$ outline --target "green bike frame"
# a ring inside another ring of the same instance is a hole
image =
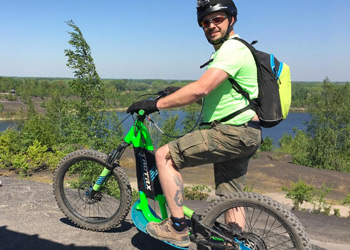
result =
[[[124,139],[124,146],[119,146],[116,153],[117,157],[115,157],[118,162],[126,147],[133,145],[134,148],[143,148],[150,151],[154,151],[154,149],[150,135],[148,131],[143,122],[146,116],[141,113],[137,118],[133,125],[128,132]],[[148,202],[148,196],[143,192],[139,190],[139,202],[136,207],[136,209],[142,211],[143,215],[148,222],[159,222],[169,217],[168,216],[166,205],[166,200],[163,194],[159,194],[154,198],[158,203],[161,215],[161,219],[153,214],[150,209]],[[100,175],[96,182],[93,186],[93,191],[96,192],[100,191],[103,184],[107,179],[111,176],[112,170],[105,168]],[[183,207],[185,216],[189,218],[192,218],[194,211],[189,208],[185,206]]]

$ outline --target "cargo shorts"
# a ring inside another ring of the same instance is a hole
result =
[[[226,125],[220,123],[214,122],[209,129],[197,130],[187,134],[179,139],[172,141],[168,144],[171,156],[176,166],[180,169],[187,167],[197,166],[210,163],[214,163],[214,172],[216,191],[216,195],[225,195],[226,193],[242,191],[244,187],[249,160],[255,153],[261,145],[261,131],[260,126],[250,126],[249,123],[240,126]]]

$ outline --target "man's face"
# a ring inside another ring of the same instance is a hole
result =
[[[203,18],[202,23],[207,25],[202,25],[205,35],[207,39],[213,42],[217,41],[224,37],[226,33],[229,26],[229,20],[226,13],[222,11],[217,11],[219,12],[214,12],[207,15]],[[218,21],[223,21],[220,23],[216,22]],[[212,21],[209,24],[208,21]]]

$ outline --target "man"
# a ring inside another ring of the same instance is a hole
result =
[[[249,102],[240,94],[234,90],[228,78],[233,79],[254,98],[258,97],[257,71],[254,59],[250,51],[240,42],[231,38],[238,36],[234,31],[233,27],[237,20],[237,9],[232,0],[198,0],[197,12],[198,22],[202,28],[207,39],[214,47],[215,52],[208,64],[207,70],[200,79],[185,86],[171,94],[157,101],[149,100],[137,102],[128,108],[128,112],[132,113],[142,109],[148,114],[163,109],[185,106],[201,100],[204,107],[204,121],[210,124],[210,128],[192,132],[158,149],[156,153],[156,161],[160,180],[172,217],[160,223],[148,223],[147,228],[148,233],[157,239],[164,240],[181,247],[188,247],[190,242],[183,211],[183,180],[179,170],[184,167],[195,166],[207,163],[214,163],[214,170],[217,196],[228,193],[242,190],[249,160],[255,153],[261,144],[261,132],[258,118],[254,110],[248,109],[225,122],[219,122],[228,115],[248,106]],[[229,210],[225,215],[226,223],[232,223],[244,229],[244,219],[242,215],[238,216],[238,211]]]

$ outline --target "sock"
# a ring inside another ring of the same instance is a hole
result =
[[[173,224],[172,224],[174,229],[179,232],[184,230],[187,226],[185,221],[185,217],[180,218],[176,217],[172,217],[171,215],[171,220]]]

